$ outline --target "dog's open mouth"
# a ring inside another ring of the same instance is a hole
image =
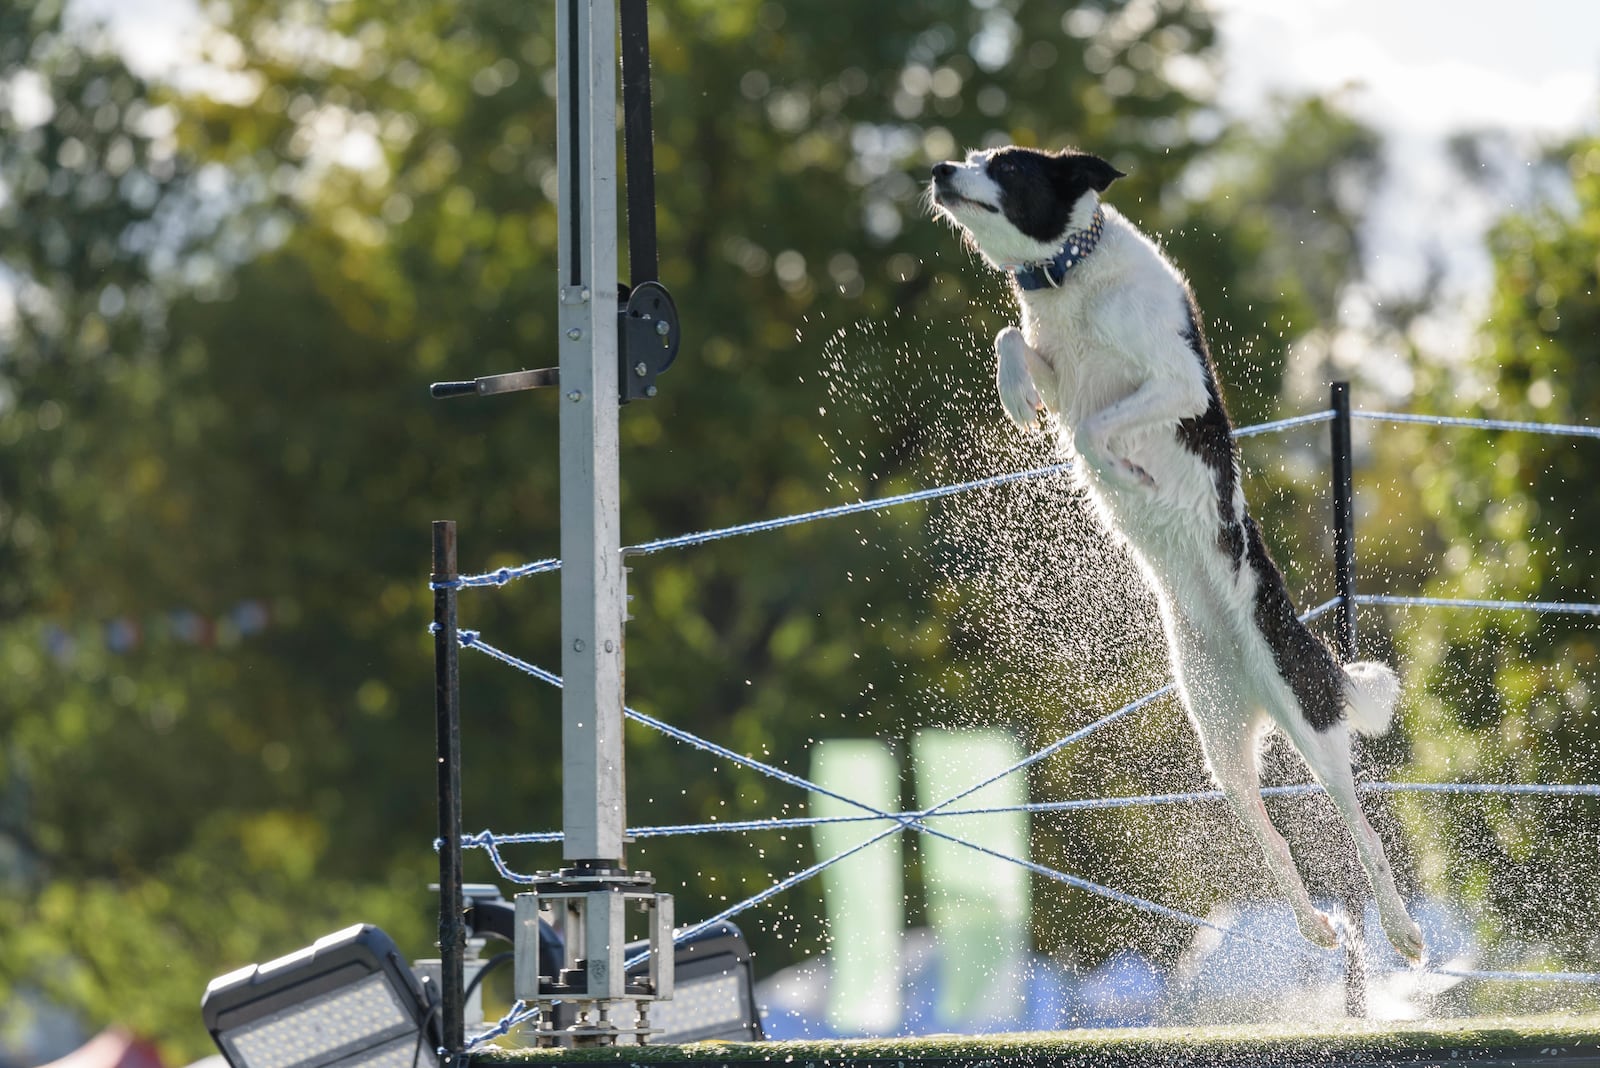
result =
[[[940,205],[948,208],[960,204],[970,205],[998,215],[999,210],[997,206],[965,196],[950,189],[940,186],[935,186],[934,200]]]

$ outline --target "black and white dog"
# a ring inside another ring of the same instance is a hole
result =
[[[998,392],[1006,412],[1021,426],[1041,425],[1052,412],[1075,459],[1071,472],[1107,529],[1128,544],[1157,599],[1179,694],[1201,741],[1208,767],[1237,815],[1258,843],[1306,938],[1330,949],[1339,941],[1331,919],[1312,905],[1284,840],[1268,819],[1259,794],[1258,744],[1268,724],[1276,724],[1301,753],[1346,822],[1371,881],[1387,938],[1408,960],[1421,960],[1424,943],[1396,888],[1389,861],[1356,796],[1348,731],[1377,735],[1387,729],[1398,693],[1397,676],[1381,662],[1339,664],[1329,647],[1298,620],[1284,581],[1245,505],[1235,444],[1193,295],[1184,277],[1149,239],[1099,197],[1121,173],[1100,157],[1071,150],[1050,153],[1009,146],[934,165],[930,194],[936,212],[951,222],[990,265],[1011,275],[1021,305],[1022,327],[1008,326],[996,338]]]

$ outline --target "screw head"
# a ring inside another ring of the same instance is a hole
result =
[[[568,340],[577,341],[582,338],[582,329],[574,327],[567,331]]]
[[[665,337],[671,332],[671,326],[669,322],[665,320],[661,320],[656,323],[655,329],[659,336]]]
[[[614,643],[610,640],[606,640],[604,644],[604,649],[607,654],[614,652]]]
[[[574,640],[573,647],[575,652],[582,652],[585,647],[585,642],[580,638]]]
[[[654,398],[658,392],[657,386],[652,385],[646,388],[646,396]]]
[[[648,372],[647,364],[641,361],[634,368],[635,374],[641,378],[646,376]]]
[[[567,399],[575,403],[580,401],[582,398],[582,392],[579,390],[573,390],[567,393]]]

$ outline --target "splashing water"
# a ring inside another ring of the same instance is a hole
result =
[[[952,662],[916,682],[917,705],[873,718],[881,734],[905,735],[929,723],[973,727],[1010,726],[1034,749],[1165,681],[1168,665],[1153,598],[1126,552],[1102,529],[1083,495],[1059,473],[929,503],[920,539],[906,548],[933,609],[948,618]],[[1031,469],[1070,460],[1053,434],[1019,430],[1006,419],[993,392],[992,340],[969,325],[928,319],[857,323],[835,331],[825,344],[827,405],[818,426],[835,464],[830,480],[842,500]],[[1416,885],[1445,900],[1436,919],[1440,951],[1461,950],[1456,966],[1538,966],[1572,956],[1572,921],[1587,910],[1570,878],[1527,879],[1519,901],[1498,906],[1561,918],[1545,923],[1568,948],[1555,956],[1519,939],[1506,942],[1485,959],[1468,945],[1487,928],[1462,902],[1483,899],[1485,881],[1504,897],[1507,881],[1479,868],[1463,875],[1478,887],[1455,886],[1446,859],[1485,836],[1522,871],[1535,850],[1519,837],[1530,827],[1561,827],[1570,847],[1594,849],[1594,804],[1580,801],[1567,818],[1519,819],[1518,808],[1547,802],[1407,797],[1391,805],[1368,798],[1376,823]],[[1224,901],[1277,898],[1253,847],[1218,806],[1188,805],[1124,813],[1112,822],[1088,814],[1039,819],[1033,835],[1036,860],[1202,914]],[[1034,770],[1033,796],[1039,799],[1208,789],[1211,785],[1175,701]],[[1040,893],[1037,909],[1050,918],[1039,930],[1071,932],[1056,948],[1091,964],[1131,945],[1165,966],[1181,965],[1175,948],[1191,934],[1054,888]],[[1409,1013],[1421,1005],[1442,1016],[1600,1004],[1596,991],[1531,986],[1478,986],[1413,979],[1374,992]],[[1338,884],[1354,855],[1325,798],[1268,802],[1314,889]],[[1440,640],[1404,614],[1389,613],[1380,637],[1387,660]],[[1304,765],[1288,746],[1275,742],[1265,754],[1263,785],[1307,781]],[[1412,760],[1412,740],[1398,733],[1366,754],[1381,778]],[[1513,747],[1487,777],[1541,782]],[[1268,1019],[1286,1003],[1265,995],[1240,1018]],[[1319,1014],[1340,1015],[1336,974]],[[1326,553],[1290,529],[1296,555]],[[1375,962],[1387,951],[1373,930]],[[1498,698],[1486,690],[1478,696],[1490,708]],[[1423,544],[1424,567],[1438,550]],[[1283,495],[1282,482],[1263,491]]]
[[[1044,706],[1060,708],[1064,694],[1140,693],[1163,682],[1165,659],[1154,602],[1127,554],[1110,542],[1084,498],[1065,474],[1053,474],[941,500],[928,506],[922,543],[909,550],[921,555],[919,572],[963,647],[979,651],[977,674],[958,687],[929,687],[919,722],[1036,723]],[[833,414],[824,422],[823,438],[835,461],[833,480],[842,497],[874,494],[891,478],[919,485],[950,484],[1071,461],[1054,433],[1020,430],[1006,419],[993,395],[991,341],[959,326],[927,321],[895,323],[899,343],[890,348],[879,323],[858,323],[835,332],[825,347],[828,393]],[[1040,724],[1042,737],[1063,724]]]

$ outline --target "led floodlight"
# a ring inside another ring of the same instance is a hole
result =
[[[733,924],[725,921],[677,944],[673,999],[649,1003],[650,1025],[661,1033],[651,1038],[652,1043],[678,1044],[711,1039],[730,1041],[759,1041],[763,1039],[759,1009],[755,1000],[752,956],[741,930]]]
[[[422,1042],[428,1042],[428,1061],[437,1042],[431,1020],[434,1002],[413,974],[391,938],[373,925],[356,925],[317,940],[311,947],[261,965],[251,965],[220,977],[208,984],[201,1006],[205,1025],[232,1068],[414,1068]]]

